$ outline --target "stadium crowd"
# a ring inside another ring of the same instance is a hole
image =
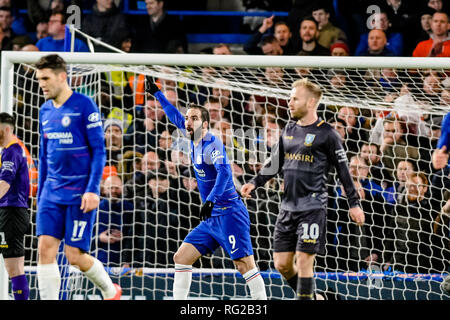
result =
[[[335,174],[330,174],[327,253],[317,261],[317,270],[333,270],[356,271],[375,263],[385,270],[425,273],[448,271],[450,258],[449,216],[444,209],[450,198],[449,166],[436,171],[430,163],[440,134],[442,117],[421,112],[420,108],[450,110],[450,81],[448,70],[416,72],[413,76],[390,69],[353,73],[340,70],[322,70],[266,68],[262,75],[245,75],[263,85],[289,88],[289,82],[298,77],[311,77],[326,89],[328,94],[350,99],[360,80],[370,84],[367,89],[393,106],[390,111],[344,106],[321,105],[320,116],[336,128],[347,151],[350,171],[357,187],[366,217],[366,225],[359,230],[348,218],[344,192]],[[158,101],[145,93],[144,76],[127,72],[103,73],[101,93],[95,96],[104,119],[104,131],[108,158],[102,185],[102,198],[96,230],[97,237],[92,246],[101,261],[110,266],[151,267],[171,267],[173,254],[190,229],[199,223],[198,214],[201,204],[196,181],[190,167],[189,144],[168,121]],[[280,10],[290,12],[286,19],[275,16],[260,19],[260,24],[239,26],[251,35],[243,47],[245,54],[294,55],[450,57],[448,5],[441,0],[402,1],[398,0],[338,1],[338,8],[330,1],[297,0],[293,1],[241,1],[246,10],[257,8],[272,11]],[[264,158],[278,141],[281,131],[289,119],[286,100],[214,87],[188,85],[161,77],[156,81],[172,104],[183,110],[191,103],[204,105],[210,112],[212,129],[222,138],[231,160],[237,190],[262,168]],[[80,31],[127,52],[152,53],[189,53],[185,23],[176,16],[165,13],[171,1],[146,0],[147,15],[125,16],[113,0],[95,0],[87,8],[84,0],[80,7],[93,10],[82,17]],[[63,51],[66,17],[64,7],[82,1],[26,1],[27,15],[20,14],[16,1],[0,0],[0,50]],[[255,199],[245,200],[251,216],[255,256],[261,270],[272,268],[271,249],[273,226],[278,212],[283,186],[282,178],[274,179],[258,191]],[[31,69],[21,65],[16,87],[18,135],[31,152],[31,157],[37,160],[38,131],[36,119],[42,96],[30,94],[39,91]],[[233,268],[231,261],[219,252],[198,262],[201,267]],[[202,68],[196,71],[206,76],[240,77],[238,69]],[[220,44],[200,50],[205,54],[234,54],[228,44]],[[75,51],[89,51],[84,39],[77,39]],[[27,259],[32,265],[35,261],[35,251],[29,251]],[[376,4],[379,12],[367,13],[367,7]],[[35,248],[34,238],[30,237],[27,248]],[[419,107],[404,113],[404,105]],[[74,85],[84,79],[73,77]],[[84,91],[93,90],[80,84]],[[105,49],[95,46],[97,52]]]

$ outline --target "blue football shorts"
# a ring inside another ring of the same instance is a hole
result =
[[[202,255],[212,253],[220,246],[224,249],[232,260],[235,260],[246,256],[253,255],[250,233],[250,221],[247,209],[243,206],[236,206],[234,211],[223,215],[213,216],[202,222],[187,235],[183,242],[192,244]]]
[[[78,248],[84,252],[88,252],[90,248],[93,229],[97,211],[96,209],[89,212],[85,213],[80,209],[80,204],[74,205],[65,205],[56,203],[42,199],[39,203],[36,216],[36,233],[38,237],[41,235],[49,235],[61,240],[64,239],[65,244],[74,247]]]

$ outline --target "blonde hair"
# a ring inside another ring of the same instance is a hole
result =
[[[318,85],[311,81],[307,78],[304,78],[297,80],[292,84],[292,88],[302,87],[306,89],[313,97],[317,99],[317,103],[319,102],[322,96],[322,91],[320,87]]]

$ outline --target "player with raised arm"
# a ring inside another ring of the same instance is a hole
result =
[[[173,296],[175,300],[183,300],[187,299],[192,279],[192,265],[203,255],[214,252],[220,245],[225,250],[233,261],[236,268],[246,281],[253,299],[260,300],[267,300],[264,283],[254,259],[250,235],[250,223],[249,214],[234,186],[230,164],[223,145],[220,139],[211,134],[209,130],[209,113],[204,107],[190,104],[185,117],[168,101],[164,95],[148,76],[146,90],[158,99],[170,121],[174,124],[191,140],[190,151],[194,170],[203,204],[200,214],[202,222],[188,234],[174,256],[175,270],[173,289]]]
[[[349,212],[351,219],[362,227],[365,219],[348,167],[348,161],[339,136],[334,129],[317,115],[317,109],[322,93],[320,87],[306,79],[294,81],[288,104],[291,116],[297,121],[290,121],[283,130],[278,143],[272,150],[271,156],[257,175],[248,183],[242,186],[241,195],[246,198],[250,198],[253,191],[281,172],[284,179],[284,193],[279,214],[275,225],[274,240],[274,263],[276,268],[284,277],[297,294],[297,298],[301,300],[314,300],[314,267],[315,255],[324,253],[326,237],[327,190],[326,183],[329,169],[331,165],[335,166],[339,178],[345,190],[350,208]]]
[[[14,135],[15,122],[13,117],[7,113],[0,113],[0,146],[2,149],[1,156],[0,179],[0,254],[3,254],[6,269],[11,280],[12,289],[15,300],[28,300],[29,296],[29,287],[27,278],[24,271],[24,235],[28,231],[29,223],[28,204],[30,183],[26,156],[25,152],[19,144],[17,139]]]
[[[61,278],[56,258],[61,240],[65,243],[64,252],[70,264],[79,268],[84,275],[100,289],[104,299],[119,300],[122,290],[117,284],[113,284],[101,262],[87,253],[90,247],[93,227],[99,202],[100,184],[106,159],[106,154],[101,117],[97,106],[89,97],[72,91],[67,81],[66,62],[58,55],[52,54],[42,57],[36,64],[36,77],[47,101],[41,106],[39,114],[40,133],[39,172],[37,202],[36,231],[38,238],[38,258],[37,273],[39,293],[42,300],[58,300]]]
[[[443,118],[441,128],[441,135],[438,142],[436,149],[433,153],[432,160],[433,167],[436,169],[443,169],[447,165],[449,165],[450,140],[450,113],[447,113],[445,117]]]

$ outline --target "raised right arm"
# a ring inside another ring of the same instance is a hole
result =
[[[177,108],[170,103],[164,95],[159,89],[152,81],[149,77],[146,77],[146,91],[156,97],[161,104],[163,109],[170,121],[186,135],[185,128],[185,118]]]

